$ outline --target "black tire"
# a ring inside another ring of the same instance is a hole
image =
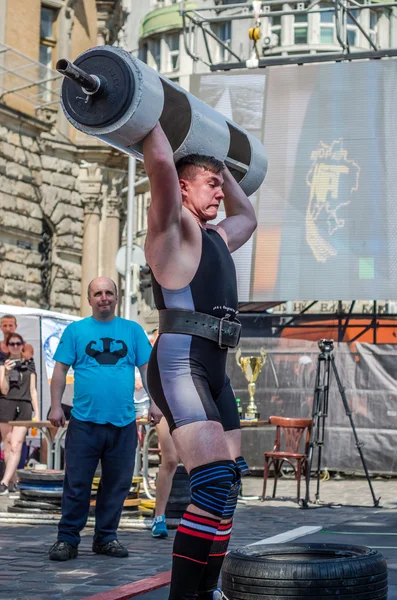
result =
[[[322,600],[333,598],[337,600],[387,600],[387,568],[386,561],[378,551],[360,546],[329,544],[282,544],[276,545],[248,546],[229,553],[224,562],[222,573],[222,588],[229,600],[258,600],[262,598],[269,600],[291,600],[295,599]]]
[[[166,509],[166,518],[171,519],[176,519],[180,520],[182,518],[185,511],[171,511],[173,510],[167,511]]]
[[[176,470],[173,479],[173,481],[184,481],[188,482],[189,480],[189,476],[184,466],[180,465],[179,465]]]
[[[58,482],[62,483],[64,479],[64,471],[46,470],[42,471],[31,469],[19,469],[18,472],[18,477],[20,482],[41,482],[39,483],[47,482],[51,485],[54,485],[54,482]]]
[[[185,511],[190,502],[181,502],[177,501],[179,502],[168,502],[166,508],[166,510],[177,511]]]
[[[270,587],[276,587],[281,591],[291,587],[291,581],[287,580],[259,579],[250,577],[248,582],[246,577],[239,577],[223,573],[224,578],[233,583],[236,589],[240,586],[248,586],[265,588]],[[350,586],[364,586],[367,588],[362,591],[367,591],[369,585],[375,584],[380,586],[387,582],[387,572],[383,574],[359,577],[351,579],[344,579],[342,583],[346,589]],[[297,581],[294,581],[294,588],[302,590],[302,594],[310,596],[317,593],[312,587],[312,581],[308,580]],[[341,579],[335,579],[333,580],[322,580],[321,584],[328,589],[338,588],[341,584]]]
[[[171,505],[174,504],[186,506],[190,503],[191,499],[190,493],[189,495],[179,495],[181,496],[175,495],[170,495],[167,503]]]
[[[172,487],[172,491],[186,491],[189,495],[190,493],[190,485],[188,480],[176,479],[178,480],[173,480]]]
[[[188,473],[185,467],[181,464],[179,464],[176,469],[175,474],[183,474],[188,475]]]
[[[273,599],[274,596],[279,597],[280,595],[295,598],[311,600],[317,600],[323,591],[327,598],[338,600],[343,596],[356,599],[360,598],[370,600],[373,598],[378,598],[380,594],[387,592],[387,576],[384,581],[376,583],[372,582],[370,577],[359,585],[357,581],[351,586],[345,586],[343,581],[337,579],[334,586],[312,587],[302,588],[279,586],[279,582],[275,580],[272,581],[274,587],[266,586],[260,586],[248,584],[238,584],[234,581],[229,581],[227,586],[232,587],[234,593],[239,594],[239,593],[248,594],[256,598],[259,596],[270,595]]]

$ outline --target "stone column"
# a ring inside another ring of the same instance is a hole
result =
[[[115,266],[115,258],[120,246],[120,240],[121,236],[120,229],[120,220],[124,205],[121,192],[126,180],[126,176],[125,172],[118,169],[108,168],[104,174],[105,180],[102,187],[104,200],[100,230],[100,261],[99,270],[102,276],[107,276],[114,280],[117,285],[119,276]]]
[[[80,311],[82,317],[91,315],[91,309],[87,300],[87,288],[90,281],[99,276],[99,229],[102,200],[101,192],[103,175],[101,170],[96,163],[82,166],[80,173],[80,191],[82,195],[82,201],[84,209],[84,229],[83,236],[82,269],[81,288]]]
[[[119,198],[111,197],[106,200],[106,213],[105,234],[103,238],[103,246],[102,250],[103,264],[103,274],[111,278],[117,283],[119,275],[115,266],[115,258],[120,246],[120,217],[121,199]]]

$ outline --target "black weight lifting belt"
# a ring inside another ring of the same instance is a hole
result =
[[[219,318],[209,315],[197,312],[182,310],[167,309],[159,311],[159,334],[166,333],[187,334],[201,337],[216,342],[220,348],[234,348],[238,345],[241,333],[241,325],[239,321],[229,321],[227,317]]]

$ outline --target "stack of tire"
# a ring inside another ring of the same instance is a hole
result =
[[[254,545],[241,548],[228,554],[224,562],[222,572],[222,589],[228,600],[304,600],[323,600],[332,598],[339,600],[387,600],[388,580],[386,561],[378,551],[366,547],[336,544],[314,544],[303,544]]]
[[[181,519],[190,501],[190,489],[189,476],[184,466],[183,465],[179,465],[176,470],[173,479],[171,491],[168,500],[165,511],[166,518],[173,519]]]
[[[13,506],[9,506],[7,510],[11,513],[32,513],[61,514],[61,505],[62,491],[64,475],[64,471],[46,470],[22,469],[18,471],[20,497],[14,501]]]

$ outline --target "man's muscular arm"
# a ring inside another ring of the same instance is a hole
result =
[[[150,182],[151,192],[151,202],[149,212],[149,232],[163,232],[173,225],[180,226],[182,211],[182,201],[178,177],[174,163],[172,149],[159,123],[157,123],[153,130],[147,135],[143,142],[144,166]]]
[[[227,218],[220,222],[217,227],[223,235],[230,251],[233,252],[242,246],[251,237],[257,226],[257,222],[254,209],[250,201],[226,167],[223,172],[224,182],[223,190],[225,195],[224,200],[225,209]]]

